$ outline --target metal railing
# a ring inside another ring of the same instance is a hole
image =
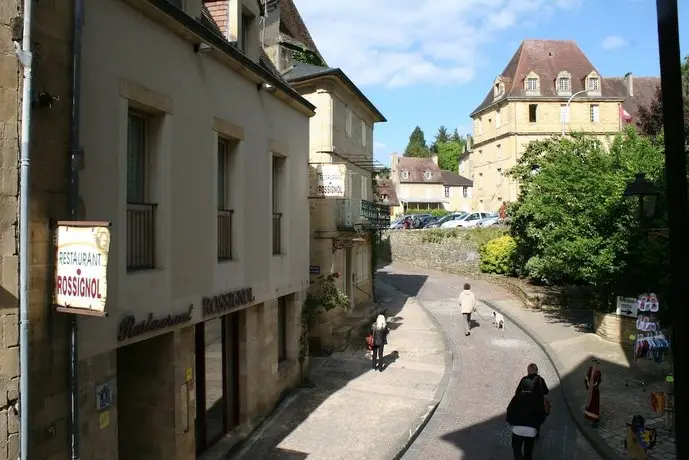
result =
[[[282,213],[273,213],[272,222],[272,246],[273,244],[272,252],[274,255],[278,255],[282,253],[282,237],[282,225],[281,221],[282,217]]]
[[[361,200],[361,215],[368,220],[367,227],[374,230],[387,229],[390,225],[390,208],[388,205],[381,203],[377,203],[365,200]]]
[[[127,203],[127,271],[146,270],[155,268],[155,248],[156,244],[155,237],[156,230],[155,225],[157,204],[149,203]]]
[[[217,214],[217,261],[228,261],[233,259],[233,240],[232,236],[233,232],[233,210],[218,209]]]

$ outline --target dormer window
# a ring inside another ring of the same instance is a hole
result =
[[[409,177],[409,172],[407,170],[403,170],[402,173],[402,178],[404,179],[408,179]]]
[[[432,179],[432,172],[428,171],[427,170],[424,174],[425,179],[429,180]]]
[[[531,96],[536,95],[540,95],[540,80],[538,76],[535,72],[530,72],[524,80],[524,90],[526,94]]]
[[[502,81],[500,77],[498,77],[494,82],[494,99],[496,99],[500,97],[504,94],[505,89],[504,88],[504,82]]]
[[[589,74],[586,78],[584,82],[585,83],[585,87],[588,91],[588,92],[593,94],[600,95],[601,93],[601,80],[599,75],[594,71]]]
[[[538,82],[537,78],[531,77],[527,79],[526,91],[534,92],[537,91],[538,86]]]
[[[556,81],[556,88],[558,95],[570,95],[572,90],[571,85],[571,74],[566,71],[561,71],[558,75]]]
[[[249,50],[249,44],[252,38],[253,24],[255,20],[255,16],[249,12],[245,11],[241,13],[241,17],[240,47],[240,50],[245,54],[247,54]]]

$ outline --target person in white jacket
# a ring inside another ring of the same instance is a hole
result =
[[[460,293],[459,297],[460,311],[463,317],[463,325],[465,336],[469,336],[471,327],[471,314],[476,311],[476,298],[474,294],[471,290],[470,284],[466,283],[464,285],[464,290]]]

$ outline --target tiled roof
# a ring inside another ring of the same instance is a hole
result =
[[[394,185],[390,179],[378,179],[378,194],[381,198],[385,196],[388,198],[387,204],[391,206],[399,206],[399,200]]]
[[[616,92],[618,94],[624,97],[623,107],[632,117],[637,118],[639,107],[644,106],[648,106],[656,96],[656,92],[660,86],[660,77],[631,77],[633,94],[630,97],[627,85],[627,79],[623,77],[604,78]]]
[[[400,157],[398,164],[398,170],[400,171],[399,180],[404,183],[443,183],[443,178],[442,173],[438,165],[434,162],[432,158]],[[402,173],[404,170],[409,172],[408,178],[403,178]],[[425,177],[426,171],[431,173],[430,179]]]
[[[377,108],[345,74],[341,69],[313,65],[296,61],[293,67],[282,73],[282,77],[289,83],[297,83],[313,79],[330,75],[335,76],[359,98],[369,109],[377,117],[376,122],[386,122],[387,120],[381,112]]]
[[[293,0],[279,0],[280,16],[280,28],[307,47],[310,50],[314,52],[325,62],[325,60],[318,49]]]
[[[524,80],[531,71],[538,75],[540,82],[540,96],[533,97],[558,97],[555,84],[558,75],[562,70],[571,73],[571,92],[575,93],[584,89],[584,79],[593,71],[600,74],[575,42],[570,40],[524,40],[503,71],[500,76],[505,86],[504,91],[505,97],[529,97],[524,89]],[[604,78],[601,82],[601,97],[621,97]],[[492,87],[482,102],[471,115],[495,103]]]
[[[451,171],[445,171],[441,171],[444,185],[447,186],[460,186],[473,187],[473,181],[465,177]]]

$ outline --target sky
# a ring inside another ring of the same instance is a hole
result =
[[[523,39],[575,40],[602,76],[622,76],[629,72],[636,76],[659,76],[656,6],[654,0],[328,0],[294,0],[327,65],[341,68],[387,118],[388,122],[376,124],[374,132],[374,158],[388,166],[391,153],[403,151],[415,126],[421,126],[429,143],[441,124],[464,135],[471,133],[470,114],[490,90],[493,80],[501,73]],[[680,40],[683,53],[689,52],[689,2],[679,1]]]

